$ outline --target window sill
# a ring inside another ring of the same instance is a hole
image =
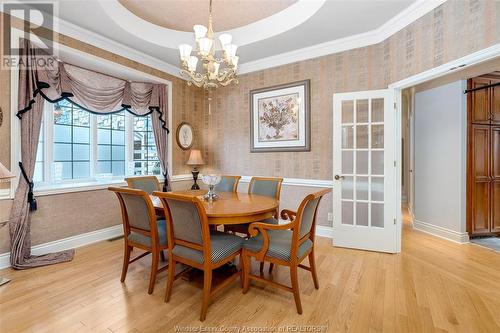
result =
[[[107,189],[110,186],[125,186],[128,184],[122,179],[118,179],[114,180],[100,181],[95,181],[76,183],[64,183],[47,185],[35,186],[34,192],[35,196],[44,196],[61,194],[68,193],[90,191]]]

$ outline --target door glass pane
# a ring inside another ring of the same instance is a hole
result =
[[[384,125],[372,125],[372,148],[383,148],[384,146]]]
[[[341,195],[342,199],[353,199],[353,177],[346,176],[341,183],[342,194]]]
[[[352,174],[353,172],[353,151],[342,151],[342,174]]]
[[[367,123],[368,121],[368,100],[357,100],[356,103],[356,122],[359,123]]]
[[[341,223],[344,224],[354,225],[353,224],[353,202],[347,201],[342,201],[342,219]]]
[[[356,199],[359,200],[368,200],[368,177],[356,177]]]
[[[367,226],[368,226],[368,203],[362,202],[357,202],[356,205],[356,225]]]
[[[356,154],[356,174],[368,175],[368,151],[357,151]]]
[[[383,201],[384,199],[384,178],[382,177],[372,177],[371,180],[371,200],[374,201]]]
[[[371,206],[371,226],[378,227],[384,227],[384,204],[376,203],[372,203]]]
[[[356,144],[356,148],[359,148],[364,149],[368,148],[368,125],[358,125],[356,128],[356,140],[357,140]]]
[[[372,170],[371,171],[372,175],[383,175],[384,173],[384,152],[382,151],[372,151],[371,154],[371,161],[372,165],[371,166]]]
[[[353,126],[343,126],[342,129],[342,148],[346,149],[350,149],[354,148],[354,144],[353,142],[354,136],[353,131]]]
[[[373,99],[371,100],[372,110],[372,117],[371,122],[382,122],[384,121],[383,116],[384,118],[384,99]]]
[[[350,101],[343,101],[342,104],[342,123],[353,123],[353,117],[354,103],[351,99]]]

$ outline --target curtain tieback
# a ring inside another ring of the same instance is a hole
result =
[[[28,202],[30,205],[30,211],[36,211],[37,209],[37,204],[36,199],[33,192],[34,186],[34,182],[29,180],[29,179],[25,170],[22,162],[19,162],[19,166],[23,177],[27,183],[29,187],[28,198]]]
[[[168,173],[166,172],[163,174],[164,178],[163,191],[166,192],[168,191],[169,187],[168,177]]]

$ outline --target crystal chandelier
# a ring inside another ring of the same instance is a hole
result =
[[[193,84],[198,87],[202,87],[208,90],[222,86],[226,86],[233,82],[237,85],[237,67],[239,58],[236,54],[237,46],[231,43],[232,39],[232,35],[225,33],[221,34],[218,38],[220,46],[216,52],[216,42],[212,25],[212,0],[210,0],[208,28],[202,25],[194,25],[193,29],[195,34],[195,48],[196,56],[191,55],[193,48],[190,44],[183,44],[179,46],[181,65],[180,75],[188,80],[188,86]],[[197,71],[198,62],[202,63],[202,72]],[[216,57],[218,53],[220,58]]]

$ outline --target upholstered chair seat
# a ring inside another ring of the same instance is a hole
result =
[[[235,235],[225,233],[217,231],[210,232],[211,258],[212,263],[216,263],[225,258],[239,251],[242,247],[243,239]],[[203,265],[204,261],[203,252],[177,244],[173,249],[173,254],[192,260]]]
[[[269,237],[269,245],[266,256],[286,261],[290,261],[291,257],[292,240],[293,232],[290,230],[269,230],[267,233]],[[246,249],[252,252],[258,252],[263,246],[263,237],[261,233],[258,236],[250,238],[244,241],[243,246]],[[310,250],[313,245],[313,243],[309,238],[298,247],[297,255],[297,259],[302,257]]]
[[[170,300],[175,279],[182,275],[182,271],[176,274],[175,269],[177,263],[203,270],[204,274],[202,306],[200,316],[201,321],[205,320],[211,296],[238,278],[241,274],[241,270],[237,270],[214,288],[212,284],[213,270],[233,261],[241,252],[243,239],[235,235],[222,233],[214,230],[210,231],[208,217],[201,201],[195,196],[161,192],[152,193],[161,199],[168,225],[167,229],[169,253],[169,272],[165,297],[165,303]]]
[[[252,238],[245,240],[242,251],[243,271],[243,293],[248,292],[251,280],[263,282],[293,293],[298,314],[302,314],[302,308],[299,289],[298,268],[310,271],[312,276],[315,288],[319,289],[319,285],[316,270],[314,251],[315,229],[318,206],[322,197],[332,190],[326,189],[307,195],[302,201],[296,213],[286,209],[281,212],[281,218],[289,222],[285,224],[274,224],[263,222],[252,223],[248,229]],[[261,268],[264,261],[289,267],[291,286],[284,285],[271,279],[266,279],[262,275],[256,276],[251,273],[251,258],[261,262]],[[301,263],[308,257],[309,267]]]
[[[150,247],[151,245],[151,238],[152,237],[132,231],[128,237],[128,240],[141,244],[145,246]],[[167,246],[167,242],[166,221],[163,219],[157,221],[157,225],[159,242],[160,246]]]
[[[109,190],[115,192],[120,203],[124,233],[124,254],[121,279],[121,282],[125,282],[129,264],[132,263],[148,254],[152,254],[152,260],[148,293],[153,293],[156,280],[157,273],[167,268],[167,265],[159,269],[159,259],[164,255],[163,251],[168,249],[167,225],[164,218],[158,220],[149,193],[140,189],[109,187]],[[132,259],[130,258],[133,248],[138,248],[145,252]]]

